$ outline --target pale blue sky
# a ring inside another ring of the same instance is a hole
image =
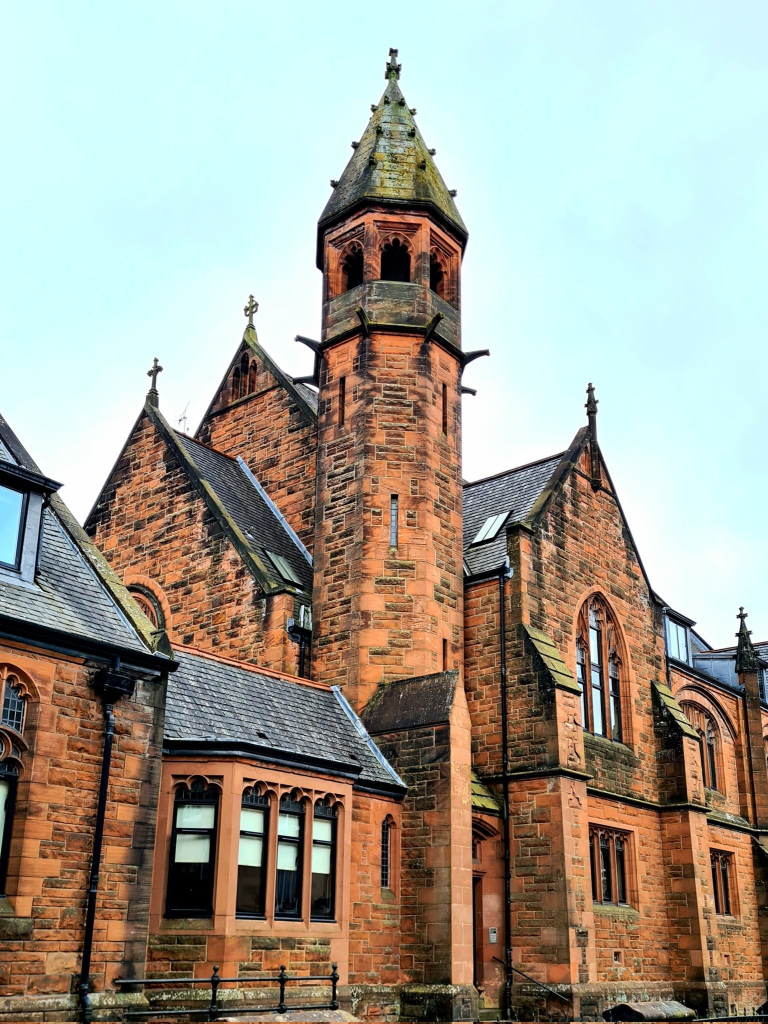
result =
[[[465,379],[479,394],[464,401],[465,476],[472,479],[564,449],[583,422],[586,383],[597,384],[601,444],[652,582],[666,601],[693,617],[711,643],[731,643],[738,604],[746,605],[756,639],[768,638],[766,518],[768,475],[766,452],[768,168],[768,7],[762,2],[495,2],[344,3],[49,2],[30,1],[6,7],[3,25],[0,298],[2,362],[0,408],[82,520],[141,407],[153,355],[162,360],[161,407],[174,424],[185,408],[194,429],[242,334],[242,306],[250,291],[260,300],[259,339],[290,373],[310,372],[309,353],[291,341],[296,333],[319,334],[320,275],[314,266],[314,225],[380,92],[388,46],[399,46],[403,88],[470,230],[463,280],[464,345],[491,348],[492,358],[472,364]]]

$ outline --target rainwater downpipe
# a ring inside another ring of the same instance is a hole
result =
[[[502,746],[503,830],[504,862],[504,896],[505,918],[504,927],[505,951],[504,1020],[511,1020],[512,1012],[512,925],[511,898],[511,854],[509,788],[509,759],[506,633],[505,583],[512,575],[508,557],[506,563],[500,570],[498,575],[499,589],[500,687]]]
[[[104,732],[104,742],[91,866],[87,898],[81,967],[78,989],[81,1017],[84,1024],[90,1024],[92,1017],[89,976],[92,956],[96,908],[103,843],[106,807],[115,728],[114,702],[123,694],[105,685],[103,701],[105,723]],[[114,668],[119,668],[119,659]]]

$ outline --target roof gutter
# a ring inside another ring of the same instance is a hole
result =
[[[166,672],[173,672],[179,667],[178,663],[161,654],[152,654],[121,647],[117,645],[80,637],[6,616],[0,614],[0,639],[19,642],[23,641],[56,653],[112,665],[116,657],[122,661],[124,669],[147,671],[154,675],[160,675]]]

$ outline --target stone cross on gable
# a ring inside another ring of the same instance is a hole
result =
[[[157,377],[159,373],[163,371],[163,367],[160,364],[156,356],[153,361],[153,365],[151,369],[147,371],[147,376],[151,377],[151,390],[157,392]]]
[[[244,314],[248,319],[249,325],[253,327],[253,316],[258,311],[259,305],[254,299],[253,293],[249,297],[248,302],[244,308]]]
[[[739,612],[736,617],[741,620],[742,625],[744,625],[744,620],[748,617],[748,613],[745,612],[743,606],[740,605]]]

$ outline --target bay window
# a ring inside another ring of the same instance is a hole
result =
[[[212,788],[205,788],[203,782],[195,781],[190,788],[184,786],[177,788],[174,806],[166,906],[166,916],[205,917],[212,916],[218,799],[218,791]]]
[[[336,843],[336,818],[335,809],[322,801],[317,801],[315,805],[313,824],[311,879],[311,904],[310,915],[312,919],[332,920],[334,916],[334,886]]]
[[[301,894],[302,852],[304,817],[304,809],[303,804],[286,795],[281,798],[278,820],[277,871],[275,917],[299,918],[301,914]]]
[[[269,800],[252,788],[244,792],[240,814],[240,828],[236,909],[237,916],[248,917],[262,917],[264,913],[269,814]]]

